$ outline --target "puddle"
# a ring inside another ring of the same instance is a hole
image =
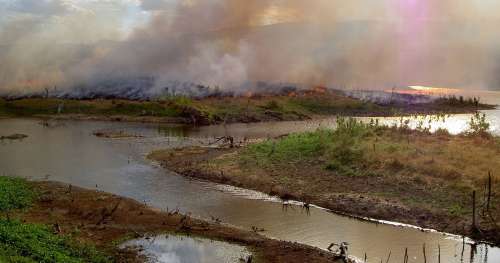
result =
[[[215,262],[226,263],[231,263],[246,262],[246,259],[252,254],[244,247],[223,242],[205,239],[182,236],[165,235],[155,236],[132,240],[121,245],[121,248],[125,248],[134,247],[139,248],[141,254],[148,258],[147,262],[156,263],[211,263]]]

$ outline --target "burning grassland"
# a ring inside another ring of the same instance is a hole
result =
[[[208,92],[209,88],[199,87],[203,92],[197,91],[200,97],[173,93],[153,99],[136,99],[143,97],[125,96],[133,99],[124,99],[117,96],[107,96],[95,94],[78,98],[53,96],[40,94],[36,96],[19,98],[9,97],[0,100],[0,116],[40,117],[70,119],[117,120],[130,121],[153,122],[187,123],[204,125],[208,124],[292,120],[302,120],[326,116],[340,115],[349,116],[389,116],[411,114],[454,113],[472,112],[482,109],[489,109],[493,106],[464,100],[444,98],[436,99],[406,94],[396,97],[388,102],[354,94],[325,88],[320,86],[306,89],[299,89],[293,86],[283,86],[279,89],[265,89],[269,86],[263,85],[255,92],[247,91],[239,95],[220,92]],[[387,98],[388,94],[382,94]]]
[[[404,126],[399,128],[380,127],[375,124],[362,124],[355,121],[340,119],[337,130],[325,130],[291,135],[235,149],[166,150],[152,153],[149,158],[161,161],[167,167],[184,175],[257,190],[279,196],[285,199],[296,199],[315,204],[346,214],[407,223],[454,233],[468,235],[498,243],[500,212],[500,185],[497,172],[500,168],[500,139],[483,134],[480,125],[471,125],[472,131],[467,135],[453,136],[440,130],[434,134],[424,131],[413,131]],[[477,228],[481,231],[475,231],[472,220],[472,192],[477,192],[476,207]],[[488,182],[490,172],[492,181]]]

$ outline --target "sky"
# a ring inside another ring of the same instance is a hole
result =
[[[384,89],[392,86],[417,85],[478,89],[500,89],[500,32],[496,27],[500,21],[500,2],[496,0],[235,0],[0,0],[0,91],[42,89],[48,86],[70,88],[79,85],[90,85],[101,80],[128,77],[154,76],[160,86],[169,81],[188,81],[230,89],[254,81],[284,82],[342,87]]]

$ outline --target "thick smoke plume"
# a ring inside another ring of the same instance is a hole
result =
[[[87,94],[122,94],[127,91],[137,97],[159,96],[167,92],[196,93],[200,85],[209,86],[215,90],[242,93],[262,86],[259,81],[275,83],[274,87],[288,86],[280,83],[294,83],[300,86],[321,85],[339,88],[368,89],[386,89],[396,86],[419,85],[476,89],[496,89],[500,87],[500,32],[495,28],[500,20],[498,0],[380,0],[311,0],[120,0],[100,1],[64,0],[22,0],[12,3],[0,1],[0,14],[17,14],[0,20],[0,94],[25,94],[49,89],[59,96],[83,97]],[[130,22],[131,12],[145,17]]]

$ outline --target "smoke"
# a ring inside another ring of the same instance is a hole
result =
[[[496,30],[500,17],[497,13],[500,3],[493,0],[383,0],[379,1],[363,0],[343,1],[339,0],[126,0],[89,1],[78,0],[0,0],[0,93],[16,93],[36,92],[56,85],[60,95],[73,92],[99,94],[113,91],[113,82],[121,89],[142,90],[150,94],[159,94],[170,88],[194,87],[199,84],[227,91],[244,91],[258,81],[366,89],[384,89],[396,86],[419,85],[476,89],[497,89],[500,82],[500,31]]]

